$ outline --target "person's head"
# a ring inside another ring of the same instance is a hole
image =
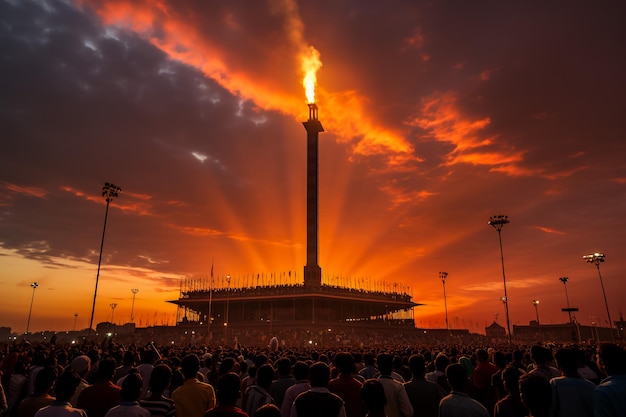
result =
[[[448,383],[453,391],[464,391],[468,380],[468,375],[466,369],[459,363],[447,365],[445,372]]]
[[[540,345],[533,345],[531,348],[531,359],[538,365],[544,365],[549,359],[548,350],[542,346]]]
[[[122,401],[138,401],[141,396],[143,384],[142,376],[138,373],[129,373],[124,379],[121,385],[121,391],[120,393]]]
[[[181,365],[181,371],[186,380],[187,379],[196,378],[200,367],[200,362],[198,357],[196,354],[190,353],[185,356],[182,360]]]
[[[574,350],[567,348],[561,348],[556,352],[555,357],[556,363],[558,367],[561,371],[563,375],[570,377],[578,377],[577,371],[578,367],[578,362],[576,354]]]
[[[111,380],[115,372],[116,367],[116,363],[115,359],[109,357],[104,359],[100,360],[98,367],[94,375],[94,380],[101,381],[106,381]]]
[[[146,348],[140,352],[140,359],[141,363],[147,364],[151,364],[155,361],[156,354],[152,348]]]
[[[289,376],[291,373],[291,361],[286,357],[282,357],[274,363],[274,365],[280,376]]]
[[[415,354],[410,356],[409,361],[409,367],[414,379],[415,378],[421,378],[425,376],[426,370],[426,365],[424,357],[420,354]]]
[[[80,355],[73,359],[70,366],[71,370],[78,374],[82,379],[86,374],[90,370],[91,360],[88,356],[84,355]]]
[[[217,383],[216,388],[216,393],[217,401],[222,405],[234,405],[237,401],[240,396],[240,380],[237,374],[231,372],[225,374],[220,377]]]
[[[450,360],[445,354],[441,353],[439,354],[438,354],[435,360],[435,370],[445,372],[446,368],[450,364]]]
[[[263,388],[267,388],[271,385],[275,372],[273,367],[269,364],[263,364],[257,371],[256,376],[257,384]]]
[[[497,351],[496,351],[493,356],[493,360],[496,366],[501,369],[504,369],[507,364],[507,360],[506,356],[503,352]]]
[[[512,394],[517,394],[519,391],[519,378],[522,376],[522,372],[516,367],[509,365],[507,365],[504,369],[502,373],[502,379],[504,387],[506,391]]]
[[[532,416],[543,416],[548,415],[551,405],[552,389],[549,382],[541,376],[530,373],[521,376],[519,380],[519,389],[522,402],[528,409]]]
[[[489,358],[489,356],[488,352],[484,349],[477,349],[476,352],[476,360],[479,362],[488,362]]]
[[[335,364],[340,374],[349,375],[352,373],[354,365],[354,358],[350,353],[346,352],[339,352],[335,357]]]
[[[294,376],[296,380],[304,380],[308,379],[309,375],[309,366],[306,362],[300,361],[299,361],[294,364]]]
[[[374,366],[374,357],[372,354],[368,353],[366,354],[365,354],[363,358],[365,366]]]
[[[391,375],[391,373],[393,369],[393,358],[390,354],[384,353],[382,353],[377,356],[377,365],[379,370],[382,375]]]
[[[264,404],[257,409],[255,413],[255,417],[281,417],[281,412],[279,408],[275,405],[273,404]]]
[[[314,387],[326,387],[330,380],[330,369],[326,363],[322,362],[316,362],[311,366],[309,370],[311,386]]]
[[[135,357],[134,353],[130,351],[125,351],[123,357],[122,362],[123,366],[128,367],[130,367],[134,365]]]
[[[611,343],[607,343],[600,346],[598,355],[599,359],[599,366],[601,366],[609,376],[614,375],[622,375],[626,374],[626,351],[620,346]]]
[[[58,401],[67,402],[71,399],[75,392],[79,384],[81,379],[79,375],[75,371],[69,370],[62,374],[58,377],[54,386],[55,396]]]
[[[387,405],[387,401],[382,383],[377,379],[369,379],[364,382],[360,392],[360,397],[368,411],[373,414],[378,414],[383,412],[386,405]]]
[[[219,369],[219,374],[222,375],[232,371],[234,367],[236,362],[234,358],[230,357],[225,357],[220,364]]]
[[[34,383],[35,393],[47,393],[51,390],[52,386],[55,381],[57,377],[57,371],[55,367],[46,367],[37,372]]]
[[[164,392],[169,386],[171,381],[172,375],[172,370],[168,365],[164,364],[159,364],[154,367],[151,373],[149,384],[150,389],[153,394],[160,394]]]

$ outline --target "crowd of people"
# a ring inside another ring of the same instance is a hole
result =
[[[273,337],[265,347],[232,347],[189,345],[184,346],[124,345],[108,340],[100,344],[66,345],[18,342],[0,346],[0,417],[55,417],[59,416],[100,417],[134,416],[199,417],[495,417],[626,417],[626,349],[616,344],[607,343],[599,346],[558,345],[431,345],[343,348],[303,347],[287,348]]]

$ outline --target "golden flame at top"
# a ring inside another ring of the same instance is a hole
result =
[[[303,84],[305,91],[308,103],[315,103],[315,85],[317,81],[316,74],[317,70],[323,65],[320,59],[320,54],[314,47],[310,46],[302,56],[302,70],[304,74]]]

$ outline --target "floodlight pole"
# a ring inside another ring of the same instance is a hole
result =
[[[105,215],[98,263],[95,287],[90,320],[89,324],[88,335],[87,339],[90,339],[92,329],[96,303],[97,293],[101,264],[103,249],[106,227],[107,223],[108,213],[110,203],[122,190],[118,187],[111,183],[105,183],[102,189],[102,196],[105,197],[106,203]]]
[[[567,288],[567,283],[569,279],[568,277],[560,277],[559,280],[563,283],[565,291],[567,306],[570,324],[571,323],[573,324],[572,314],[571,313],[569,300]]]
[[[439,272],[439,278],[441,279],[443,287],[444,299],[444,303],[446,322],[446,328],[449,332],[449,322],[448,315],[447,302],[446,291],[446,287],[445,285],[448,274],[447,272]]]
[[[505,224],[509,223],[508,216],[504,215],[497,215],[490,217],[488,224],[495,228],[498,233],[501,256],[502,271],[504,287],[504,299],[503,301],[505,308],[508,342],[510,345],[512,342],[512,337],[511,333],[509,313],[508,304],[508,299],[505,273],[503,253],[501,234],[501,230]]]
[[[139,289],[135,288],[134,287],[131,291],[133,295],[131,307],[131,311],[130,320],[132,324],[134,321],[134,309],[136,294],[138,293]]]
[[[534,306],[536,314],[536,319],[538,326],[540,323],[539,316],[538,312],[539,300],[534,299],[532,302]]]
[[[31,321],[32,309],[34,301],[35,291],[38,286],[39,286],[38,282],[34,282],[29,285],[33,288],[30,306],[26,330],[25,334],[27,335],[29,331],[30,321]]]
[[[604,262],[605,254],[596,252],[589,255],[583,256],[583,258],[587,263],[591,263],[595,265],[597,269],[600,281],[604,299],[610,329],[611,341],[614,342],[614,336],[612,331],[613,325],[611,318],[605,290],[602,277],[600,270],[600,263]],[[618,337],[619,335],[619,327],[615,326],[617,327]]]

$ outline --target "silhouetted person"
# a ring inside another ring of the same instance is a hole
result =
[[[489,417],[490,415],[486,408],[481,404],[465,393],[466,387],[469,383],[467,370],[459,363],[449,365],[446,369],[446,377],[451,389],[451,393],[442,399],[439,406],[439,417]]]
[[[414,417],[437,417],[440,400],[446,395],[443,390],[438,384],[425,380],[426,367],[425,360],[422,355],[416,354],[409,357],[409,368],[412,374],[412,379],[403,385],[407,394],[414,411],[413,414]]]
[[[593,396],[594,406],[594,417],[622,417],[626,415],[626,351],[621,347],[614,344],[605,344],[600,347],[599,354],[599,367],[603,369],[608,376],[595,388]]]
[[[318,362],[311,366],[309,371],[311,384],[311,389],[299,395],[294,402],[291,413],[291,417],[346,417],[344,404],[343,400],[338,396],[330,392],[327,387],[330,380],[330,369],[326,363]]]
[[[34,393],[31,395],[23,399],[19,404],[17,410],[17,415],[21,417],[33,417],[38,410],[46,406],[52,404],[56,398],[50,395],[53,385],[57,377],[57,372],[55,367],[44,367],[37,374],[34,381]]]
[[[121,388],[111,382],[116,368],[116,362],[112,357],[100,360],[98,368],[93,377],[94,381],[92,385],[84,389],[80,394],[77,401],[77,407],[85,410],[89,417],[103,417],[108,410],[120,404],[121,400]]]
[[[542,376],[530,373],[528,373],[521,376],[519,382],[520,394],[522,402],[530,412],[529,417],[548,417],[551,404],[552,390],[548,381]]]
[[[181,417],[202,417],[206,411],[215,406],[215,393],[213,387],[209,384],[199,381],[197,377],[200,366],[200,362],[198,356],[194,354],[188,354],[182,359],[181,370],[185,378],[185,382],[172,393],[172,400],[174,400],[176,411],[176,416]]]
[[[147,398],[140,400],[140,406],[147,409],[151,414],[152,416],[169,417],[175,417],[175,405],[173,400],[164,396],[164,393],[169,387],[172,376],[171,368],[165,364],[159,364],[154,367],[151,374],[151,378],[149,384],[150,390],[150,394]]]
[[[311,387],[310,383],[308,379],[309,373],[309,365],[301,360],[295,363],[293,370],[296,383],[287,389],[281,409],[281,417],[290,417],[293,403],[296,397],[303,392],[308,391]]]
[[[560,372],[549,364],[552,359],[552,351],[539,345],[533,345],[531,348],[531,358],[534,363],[534,368],[528,372],[530,373],[541,376],[547,381],[549,381],[553,378],[561,376]]]
[[[550,384],[553,390],[552,403],[550,414],[553,417],[593,417],[593,393],[595,386],[593,383],[580,377],[578,373],[578,363],[576,354],[574,350],[566,348],[561,348],[556,353],[555,357],[557,365],[563,376],[551,379]]]
[[[139,373],[129,373],[122,383],[121,392],[121,403],[117,406],[110,409],[105,415],[105,417],[151,417],[150,412],[146,409],[141,407],[138,402],[142,394],[143,382]]]
[[[69,401],[74,395],[81,380],[80,376],[73,371],[69,370],[58,376],[55,385],[55,391],[56,399],[52,404],[41,409],[35,414],[35,417],[57,417],[64,416],[87,417],[86,413],[84,410],[72,407]]]
[[[265,364],[260,366],[256,374],[256,384],[248,388],[245,412],[251,417],[255,415],[256,410],[264,404],[274,403],[273,397],[268,393],[271,386],[274,375],[274,369],[270,364]]]
[[[277,360],[274,365],[280,377],[272,382],[269,392],[276,404],[279,409],[282,405],[285,393],[287,389],[296,383],[296,379],[291,374],[291,362],[286,356]]]
[[[360,395],[362,401],[367,411],[366,417],[386,417],[385,409],[387,402],[383,386],[378,379],[369,379],[364,382]]]
[[[386,414],[390,417],[412,417],[414,411],[403,384],[396,380],[391,376],[392,370],[392,355],[383,353],[377,356],[377,362],[380,373],[379,379],[384,389],[387,402],[385,410]]]
[[[522,370],[512,365],[508,365],[503,371],[501,375],[504,389],[506,394],[502,399],[495,404],[494,409],[494,417],[522,417],[527,416],[528,412],[525,406],[522,404],[519,391],[519,379],[523,374]]]
[[[335,355],[335,364],[340,374],[328,383],[328,387],[329,391],[339,396],[344,402],[347,417],[362,417],[364,414],[360,393],[362,388],[362,383],[353,377],[354,362],[354,358],[349,352],[342,352]]]
[[[241,397],[240,386],[240,380],[237,374],[231,372],[224,375],[219,378],[216,388],[217,402],[217,406],[207,411],[204,415],[204,417],[248,417],[248,415],[236,406],[237,400]]]
[[[498,372],[499,368],[494,364],[489,361],[489,356],[487,351],[483,349],[478,349],[476,352],[477,365],[474,370],[473,384],[476,389],[474,393],[478,401],[487,409],[493,409],[494,405],[494,395],[492,389],[492,376]]]

